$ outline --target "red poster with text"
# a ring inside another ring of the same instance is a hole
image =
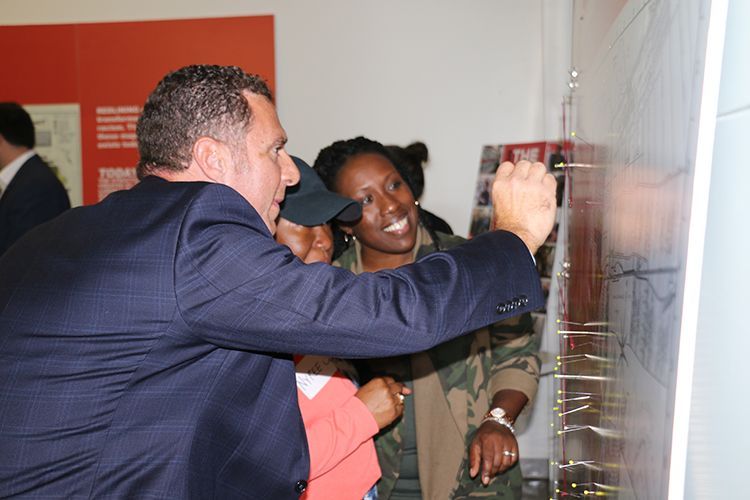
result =
[[[114,190],[129,188],[136,182],[134,167],[138,160],[135,132],[135,125],[146,97],[164,75],[170,71],[189,64],[238,65],[248,72],[262,75],[273,91],[275,84],[273,16],[233,18],[40,26],[0,27],[0,45],[6,48],[7,68],[13,68],[0,82],[0,100],[11,100],[26,104],[78,103],[80,107],[80,132],[82,167],[83,204],[97,202]]]

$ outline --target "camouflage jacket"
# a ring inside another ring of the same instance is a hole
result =
[[[514,389],[525,393],[531,402],[535,394],[539,375],[538,340],[534,334],[530,315],[525,315],[503,321],[435,347],[425,353],[399,357],[366,361],[368,370],[373,373],[386,373],[413,383],[414,394],[404,402],[415,406],[418,458],[421,489],[424,499],[469,498],[520,498],[521,477],[518,465],[496,478],[484,488],[478,480],[470,479],[468,471],[468,448],[484,414],[488,411],[493,394],[502,389]],[[401,440],[401,420],[376,435],[376,445],[382,476],[377,485],[380,500],[388,499],[398,477],[402,451]],[[356,242],[334,264],[361,274],[360,248]],[[425,230],[420,228],[415,254],[415,260],[435,251],[435,246]],[[442,248],[446,249],[464,242],[463,238],[438,233]]]

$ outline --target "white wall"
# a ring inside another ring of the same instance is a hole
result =
[[[743,0],[730,0],[729,5],[711,178],[696,345],[685,491],[685,499],[748,498],[747,475],[749,464],[750,437],[747,420],[750,408],[745,371],[750,344],[747,319],[750,234],[747,229],[750,210],[750,171],[745,160],[750,129],[750,69],[747,64],[750,53],[750,33],[747,29],[747,20],[750,15],[750,3]]]
[[[290,137],[289,150],[312,162],[320,148],[335,140],[363,134],[382,142],[405,144],[417,139],[426,142],[433,158],[426,172],[425,206],[447,219],[459,234],[467,234],[481,146],[490,143],[517,142],[559,138],[560,97],[565,90],[570,49],[566,31],[569,1],[545,0],[475,0],[471,2],[428,0],[367,2],[348,0],[293,1],[289,0],[185,0],[177,1],[131,0],[127,2],[108,0],[1,0],[0,25],[120,21],[274,14],[275,19],[278,110]]]

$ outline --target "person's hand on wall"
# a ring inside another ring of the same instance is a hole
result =
[[[527,161],[521,161],[514,165],[512,162],[504,162],[498,167],[492,189],[494,228],[510,231],[519,236],[533,255],[544,242],[551,231],[555,221],[556,205],[556,181],[543,164],[538,162],[533,164]]]
[[[355,395],[358,398],[365,404],[375,419],[377,424],[380,429],[384,428],[402,415],[404,408],[404,397],[412,392],[401,383],[396,381],[391,377],[385,376],[383,377],[376,377],[360,388]]]

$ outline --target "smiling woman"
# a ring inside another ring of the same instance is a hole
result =
[[[486,497],[520,498],[521,475],[518,465],[518,445],[513,432],[513,423],[525,405],[535,394],[539,373],[538,346],[531,334],[531,319],[529,314],[490,326],[422,353],[402,357],[365,361],[360,367],[363,374],[391,375],[414,392],[404,400],[404,417],[375,437],[382,477],[378,483],[379,499],[430,499]],[[437,250],[462,244],[462,238],[431,231],[420,223],[420,210],[401,164],[380,143],[361,137],[337,142],[320,151],[314,167],[330,190],[359,201],[362,206],[362,218],[351,225],[339,224],[342,231],[351,236],[354,243],[333,263],[357,273],[391,269],[410,263]]]
[[[351,366],[339,359],[317,355],[295,355],[298,401],[305,428],[310,456],[310,473],[308,487],[300,500],[312,500],[336,498],[358,498],[369,500],[376,498],[374,485],[380,474],[372,437],[380,429],[388,425],[402,414],[404,395],[410,391],[389,377],[376,377],[360,388],[356,384],[356,374]],[[301,181],[291,188],[282,204],[275,240],[285,245],[306,264],[321,263],[330,264],[333,246],[330,220],[353,221],[361,216],[360,206],[353,200],[328,191],[313,170],[302,159],[291,157],[299,171]]]
[[[338,175],[335,190],[339,193],[359,201],[363,208],[363,214],[360,222],[351,227],[343,226],[342,230],[346,233],[354,236],[362,243],[363,263],[365,271],[397,267],[412,261],[411,252],[416,243],[418,224],[418,215],[417,206],[411,190],[389,159],[379,154],[371,153],[364,153],[352,157],[343,167]]]

